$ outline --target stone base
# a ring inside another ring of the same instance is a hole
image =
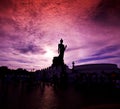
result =
[[[56,66],[54,67],[60,66],[64,66],[64,60],[62,59],[58,56],[59,57],[55,57],[54,56],[52,65],[53,67]]]

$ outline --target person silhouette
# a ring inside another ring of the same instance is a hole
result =
[[[64,56],[64,52],[67,47],[67,45],[64,46],[63,41],[63,39],[61,39],[60,42],[60,44],[58,44],[58,52],[60,60],[63,61]]]

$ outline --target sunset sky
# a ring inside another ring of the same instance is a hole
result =
[[[29,70],[34,68],[35,69],[40,69],[48,67],[52,64],[52,60],[54,56],[58,56],[57,48],[60,39],[63,38],[64,44],[68,46],[65,53],[65,57],[64,61],[70,68],[72,61],[75,61],[76,65],[82,64],[99,63],[112,63],[117,64],[120,68],[120,0],[0,0],[0,66],[7,66],[10,68],[24,68]]]

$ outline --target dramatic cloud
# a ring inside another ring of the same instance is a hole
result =
[[[114,58],[119,58],[119,56],[104,56],[102,57],[97,57],[89,58],[78,60],[78,62],[88,62],[93,61],[102,60]]]
[[[116,51],[119,51],[120,47],[120,45],[114,45],[110,46],[107,46],[102,49],[98,51],[99,52],[92,56],[98,56],[106,54],[112,53]],[[96,50],[96,52],[97,52],[97,51]]]
[[[52,60],[54,56],[58,56],[57,50],[58,44],[60,39],[63,38],[65,46],[67,44],[68,47],[65,54],[65,63],[70,66],[73,60],[76,64],[97,63],[114,63],[120,65],[119,54],[120,56],[120,44],[119,46],[120,38],[120,25],[119,21],[120,17],[120,0],[0,0],[0,52],[0,65],[8,66],[11,68],[16,68],[20,67],[28,69],[39,69],[48,67],[52,64]]]

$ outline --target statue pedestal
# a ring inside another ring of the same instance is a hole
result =
[[[64,64],[64,60],[62,59],[58,56],[59,57],[54,57],[53,60],[52,66],[55,67],[59,66],[63,66]]]
[[[66,72],[66,65],[64,64],[64,60],[62,59],[59,56],[58,57],[55,57],[53,59],[52,67],[56,69],[56,73],[59,73],[58,75],[59,75],[60,83],[61,83],[61,85],[64,85],[65,83],[67,83],[67,72]],[[60,72],[60,73],[59,72]]]

